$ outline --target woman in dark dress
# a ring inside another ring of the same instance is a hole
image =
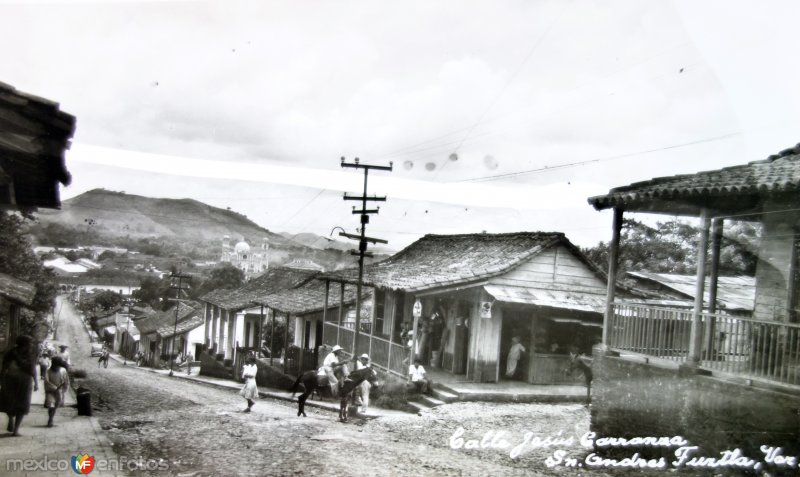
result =
[[[30,336],[21,335],[16,338],[16,346],[5,354],[0,371],[0,410],[8,415],[8,431],[13,432],[13,436],[19,436],[18,432],[23,416],[28,414],[30,408],[32,389],[38,390],[38,383],[35,377],[35,363]]]

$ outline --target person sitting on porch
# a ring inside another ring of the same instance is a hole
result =
[[[430,389],[430,380],[426,378],[426,372],[422,364],[422,359],[416,358],[413,364],[409,366],[409,372],[408,381],[415,387],[417,392],[422,393],[427,393]]]
[[[344,355],[344,351],[339,345],[335,345],[332,350],[324,359],[323,364],[318,373],[320,375],[326,375],[329,381],[329,385],[333,396],[337,396],[338,384],[338,379],[336,378],[334,373],[337,368],[344,366],[346,362],[340,360]]]
[[[520,339],[517,335],[512,338],[512,344],[507,357],[506,377],[510,379],[517,377],[518,367],[518,363],[522,353],[526,351],[525,347],[520,343]]]

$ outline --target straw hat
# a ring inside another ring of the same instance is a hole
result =
[[[337,345],[336,345],[332,348],[332,352],[340,351],[344,349],[341,346]]]
[[[363,354],[358,358],[361,359],[365,359],[369,360],[370,359],[368,354],[365,353]]]

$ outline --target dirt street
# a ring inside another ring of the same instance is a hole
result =
[[[308,408],[308,418],[296,418],[296,404],[262,398],[250,414],[243,413],[244,400],[234,392],[160,375],[112,361],[107,369],[97,367],[97,358],[90,358],[87,337],[72,306],[65,300],[61,314],[63,330],[74,344],[72,355],[73,367],[86,369],[89,375],[79,383],[92,390],[94,410],[119,455],[132,459],[142,458],[160,460],[169,465],[168,475],[192,476],[231,475],[313,475],[328,476],[373,475],[377,476],[416,475],[511,476],[534,475],[607,475],[603,473],[561,466],[547,468],[544,460],[559,448],[574,454],[582,451],[576,439],[588,430],[588,411],[583,405],[558,405],[459,403],[442,406],[420,416],[413,415],[338,423],[335,413]],[[511,457],[512,451],[525,442],[526,431],[540,438],[573,437],[573,442],[556,442],[553,446],[537,447],[530,443],[521,446],[519,456]],[[149,475],[146,468],[136,474]]]

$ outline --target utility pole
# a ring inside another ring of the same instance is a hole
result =
[[[367,201],[386,201],[386,196],[367,196],[368,170],[392,171],[392,162],[387,166],[368,165],[359,163],[359,158],[355,158],[354,163],[347,163],[342,156],[341,161],[341,167],[345,168],[364,169],[364,187],[362,196],[352,196],[345,193],[343,197],[345,201],[352,200],[361,201],[361,209],[356,209],[355,205],[352,211],[353,215],[360,215],[360,235],[347,234],[346,232],[339,232],[340,236],[359,241],[358,251],[351,251],[350,253],[359,257],[359,267],[357,287],[355,317],[355,324],[353,342],[353,356],[357,356],[357,346],[360,329],[361,298],[364,262],[364,257],[373,257],[372,253],[367,252],[367,242],[387,244],[386,240],[366,236],[366,226],[369,222],[369,215],[379,213],[379,207],[372,209],[367,209]]]
[[[188,275],[183,275],[178,272],[173,272],[169,277],[173,280],[173,284],[170,288],[176,290],[176,300],[175,298],[176,306],[174,328],[172,339],[170,354],[170,369],[169,376],[174,376],[173,372],[175,357],[174,349],[177,336],[177,326],[179,314],[179,309],[181,301],[180,296],[181,292],[183,289],[182,280],[192,278]],[[178,285],[174,287],[174,279],[178,279]]]

